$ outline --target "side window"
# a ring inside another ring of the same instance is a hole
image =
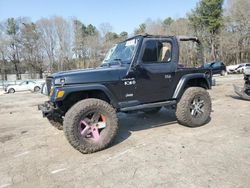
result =
[[[142,62],[145,63],[166,63],[171,61],[171,43],[167,41],[147,40],[144,44],[145,46],[142,58]]]
[[[219,62],[217,62],[213,64],[213,68],[219,68],[221,65],[221,63]]]
[[[20,85],[24,85],[28,84],[28,81],[25,81],[20,84]]]

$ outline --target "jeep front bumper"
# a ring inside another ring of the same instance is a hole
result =
[[[47,117],[53,115],[54,111],[54,107],[47,101],[43,104],[39,104],[38,106],[38,110],[42,111],[43,117]]]
[[[39,104],[38,106],[38,110],[41,110],[43,115],[43,117],[56,118],[62,118],[63,114],[61,110],[57,107],[55,106],[57,105],[53,105],[55,104],[49,101],[47,101],[43,104]]]

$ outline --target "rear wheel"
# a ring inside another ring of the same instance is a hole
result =
[[[15,89],[11,88],[8,90],[8,93],[15,93]]]
[[[177,119],[180,124],[191,127],[195,127],[203,125],[208,122],[211,112],[211,100],[209,94],[204,88],[196,87],[191,87],[187,89],[186,90],[177,105],[176,114]]]
[[[39,92],[40,91],[40,87],[36,86],[35,85],[34,92]]]
[[[117,132],[118,128],[118,122],[115,109],[110,105],[106,102],[98,99],[87,99],[80,101],[73,106],[69,110],[66,114],[64,120],[63,127],[65,135],[70,144],[76,149],[83,153],[92,153],[103,149],[107,147],[113,140]]]

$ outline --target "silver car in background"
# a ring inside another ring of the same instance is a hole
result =
[[[13,93],[21,91],[31,91],[36,92],[40,91],[40,90],[42,87],[42,83],[40,82],[35,81],[31,80],[27,80],[25,81],[20,82],[22,83],[11,85],[7,85],[5,88],[5,92],[9,93]]]

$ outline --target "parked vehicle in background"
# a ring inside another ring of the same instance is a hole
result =
[[[227,73],[233,74],[231,73],[236,73],[235,69],[236,71],[236,67],[237,69],[239,65],[230,65],[226,67],[227,71]]]
[[[215,74],[219,74],[223,76],[225,76],[227,73],[226,67],[224,63],[220,61],[214,61],[216,62],[207,63],[203,65],[205,67],[203,68],[211,69],[212,71],[213,76]]]
[[[250,78],[250,66],[246,66],[245,70],[244,71],[245,76],[249,76]]]
[[[244,73],[244,72],[246,68],[246,67],[250,67],[250,63],[246,63],[242,64],[236,68],[236,73]]]
[[[40,91],[40,90],[42,86],[43,85],[39,82],[34,81],[30,80],[25,80],[27,81],[22,81],[20,84],[8,85],[5,87],[5,91],[8,93],[14,93],[20,91],[32,91],[36,92]]]
[[[233,65],[227,66],[227,72],[230,73],[244,73],[244,72],[246,68],[246,67],[250,67],[250,63],[242,63],[244,64]]]
[[[241,88],[235,85],[234,86],[235,93],[239,95],[242,99],[249,100],[250,102],[250,66],[246,66],[245,70],[244,71],[244,79],[245,83],[243,88]]]

